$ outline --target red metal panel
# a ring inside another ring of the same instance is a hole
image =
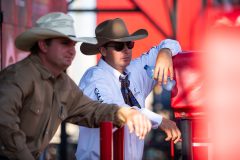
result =
[[[207,121],[207,114],[205,106],[205,95],[203,94],[204,90],[204,79],[205,81],[203,69],[201,61],[202,57],[200,52],[190,52],[186,53],[181,53],[174,57],[173,60],[175,75],[176,82],[176,86],[172,92],[171,105],[173,108],[176,119],[177,117],[180,121],[180,126],[182,121],[188,121],[188,123],[185,123],[189,129],[188,133],[181,132],[184,138],[183,141],[184,144],[190,144],[186,146],[186,151],[183,144],[183,150],[189,153],[183,153],[187,159],[193,157],[194,160],[207,160],[209,156],[208,152],[210,146],[209,131],[209,127]],[[189,136],[185,136],[186,133]]]
[[[188,52],[190,53],[185,53],[179,54],[173,58],[173,63],[175,75],[176,82],[176,86],[173,90],[172,92],[171,105],[173,107],[175,114],[176,117],[190,117],[203,112],[204,101],[203,94],[203,88],[204,80],[202,67],[200,62],[201,60],[201,53],[197,52]]]

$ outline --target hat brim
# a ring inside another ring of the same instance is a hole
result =
[[[126,37],[115,39],[102,38],[98,38],[94,37],[90,39],[92,39],[92,41],[96,41],[99,43],[95,44],[91,44],[87,42],[83,42],[80,47],[80,50],[83,54],[88,55],[94,55],[99,53],[99,47],[100,47],[105,44],[112,41],[115,42],[124,42],[138,40],[142,39],[148,36],[148,32],[144,29],[139,29],[132,34]]]
[[[66,35],[62,33],[48,29],[40,28],[32,28],[22,33],[18,36],[17,36],[15,40],[15,44],[16,48],[17,48],[24,51],[30,51],[30,50],[37,41],[45,39],[61,37],[70,39],[71,40],[77,42],[84,42],[92,44],[97,44],[97,40],[95,40],[89,37],[76,37],[73,35]]]

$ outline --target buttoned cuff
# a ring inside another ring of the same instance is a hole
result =
[[[160,52],[160,49],[167,48],[171,50],[172,54],[172,56],[174,56],[178,54],[178,53],[182,51],[181,48],[181,47],[178,41],[170,39],[166,39],[162,41],[161,42],[157,47]]]

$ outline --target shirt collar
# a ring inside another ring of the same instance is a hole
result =
[[[128,74],[128,77],[130,75],[130,71],[129,71],[126,69],[125,68],[124,74],[122,74],[117,70],[111,66],[107,63],[101,58],[98,63],[98,67],[99,66],[108,71],[115,77],[116,77],[118,80],[120,76],[125,78]]]
[[[52,78],[53,79],[55,78],[53,74],[51,74],[49,70],[45,67],[43,66],[40,60],[39,56],[32,54],[30,55],[30,59],[39,71],[43,79],[48,79]]]

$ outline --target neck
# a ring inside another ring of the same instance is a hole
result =
[[[43,64],[52,74],[53,75],[55,76],[53,77],[57,77],[65,70],[60,70],[57,68],[50,65],[46,64],[43,63]]]
[[[61,69],[57,66],[56,66],[49,62],[44,58],[39,55],[40,59],[41,62],[44,67],[46,67],[46,68],[50,73],[51,71],[51,73],[54,77],[58,77],[64,70],[65,69]]]
[[[120,69],[114,68],[117,70],[122,74],[124,73],[125,69],[126,68],[118,68]]]
[[[123,74],[126,68],[124,67],[115,67],[110,64],[109,65],[111,66],[122,74]]]
[[[122,74],[123,74],[126,68],[127,67],[122,67],[116,66],[113,64],[107,61],[103,58],[104,61],[113,68],[120,72]]]

